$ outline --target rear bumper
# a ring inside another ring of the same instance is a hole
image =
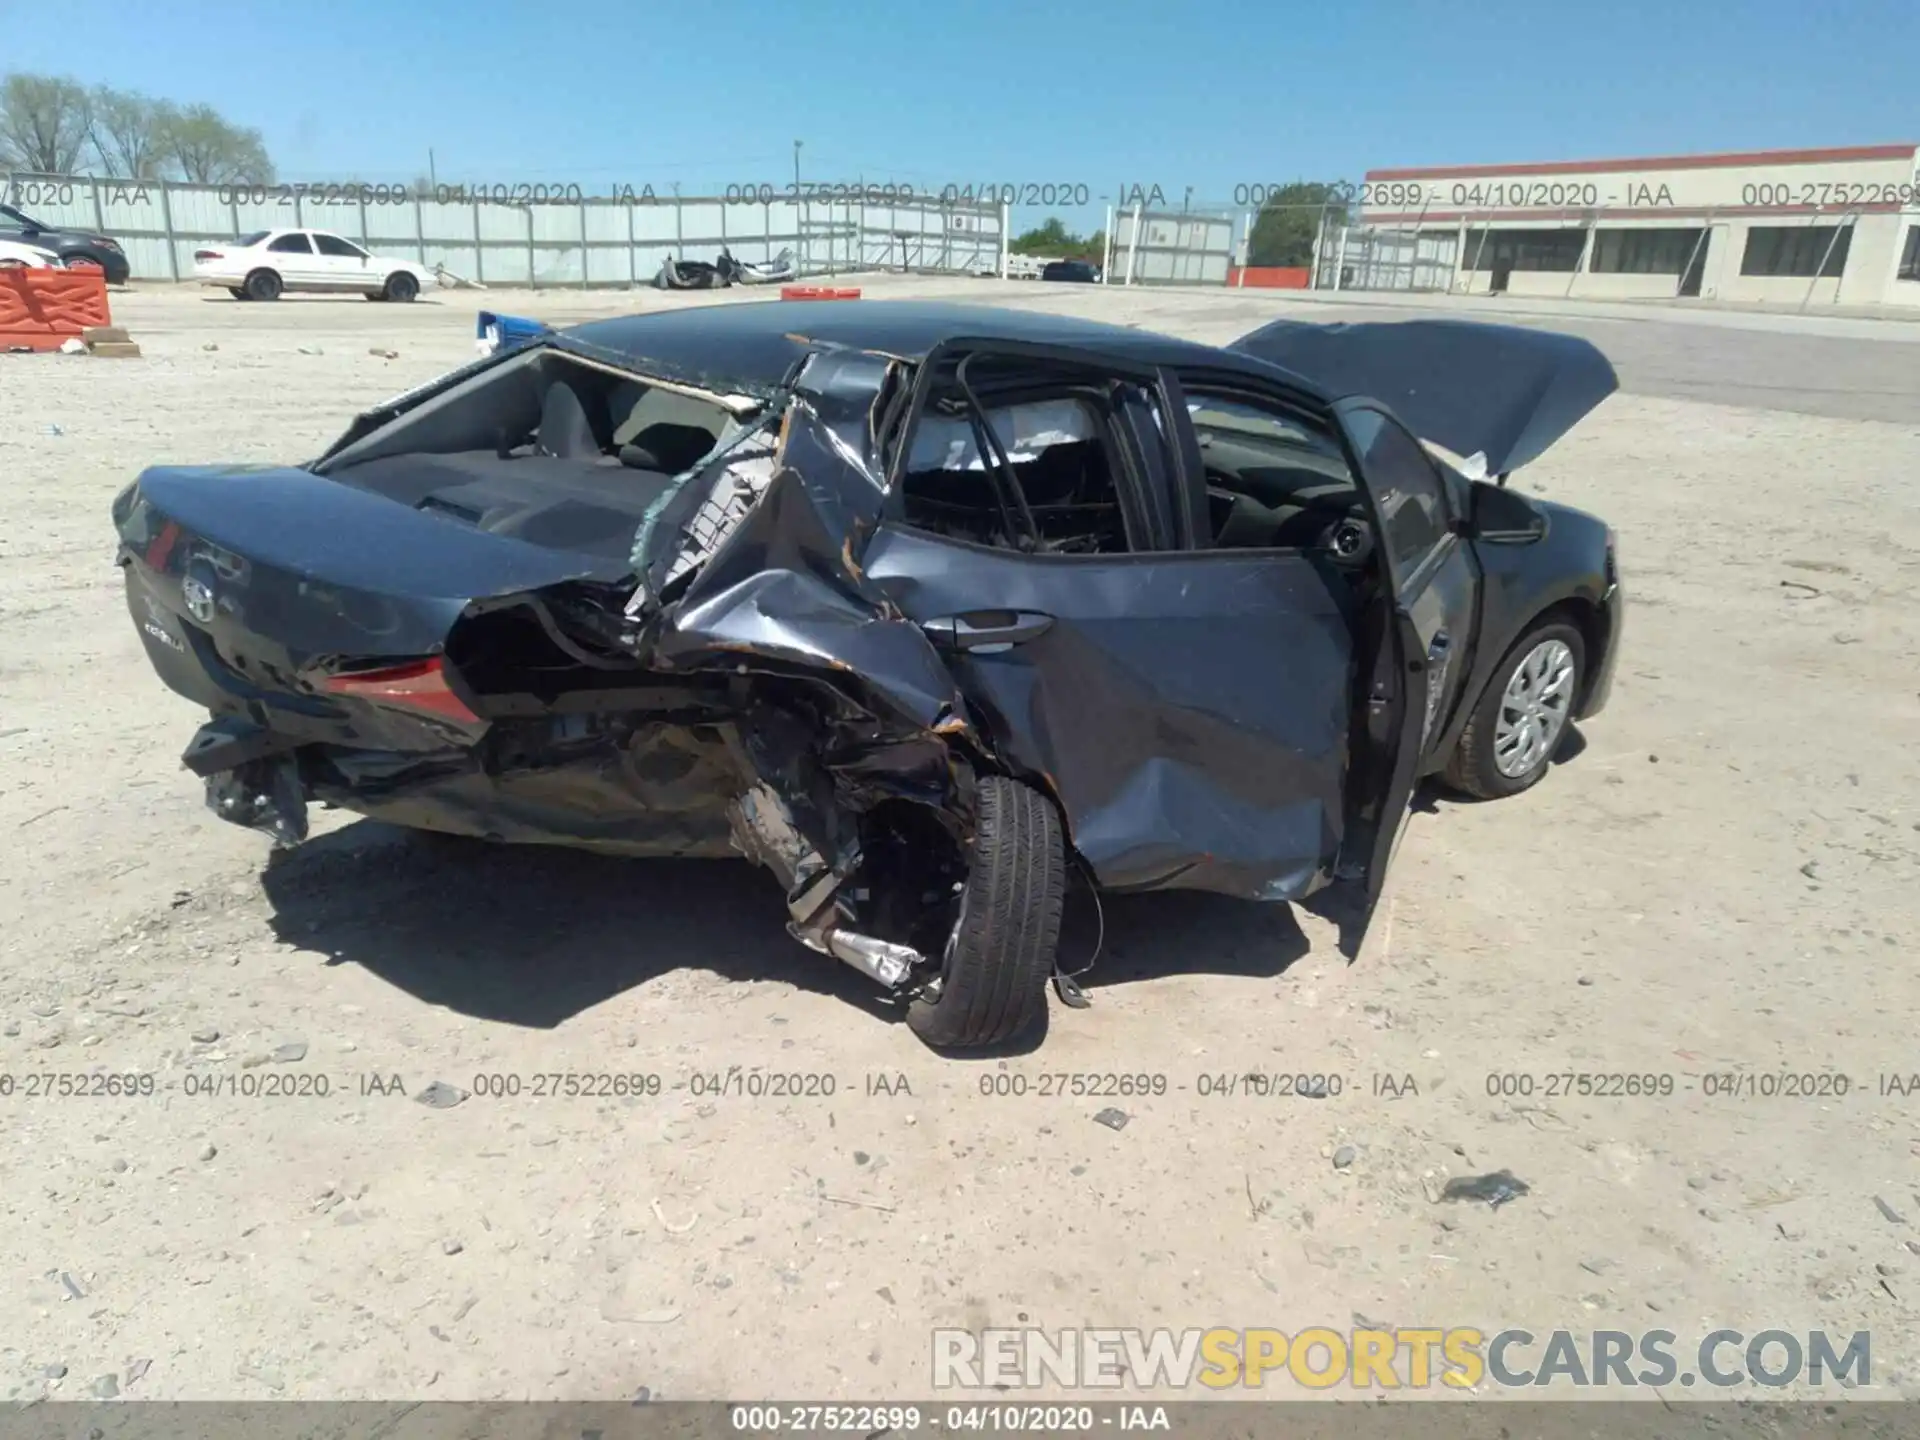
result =
[[[279,846],[297,845],[308,836],[307,805],[318,802],[399,826],[517,844],[550,844],[632,857],[721,858],[737,855],[726,806],[743,786],[725,741],[673,723],[568,738],[551,731],[540,763],[501,767],[477,751],[450,748],[419,754],[326,743],[307,744],[243,716],[216,717],[200,728],[182,756],[183,764],[205,780],[207,806],[222,819],[270,834]]]
[[[130,262],[124,253],[111,251],[91,246],[80,246],[61,252],[63,259],[70,263],[75,260],[96,264],[103,270],[106,283],[115,286],[125,285],[130,280]]]

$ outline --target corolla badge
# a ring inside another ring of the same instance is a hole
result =
[[[212,587],[198,575],[188,574],[182,579],[182,593],[186,609],[191,617],[202,624],[211,623],[216,609]]]

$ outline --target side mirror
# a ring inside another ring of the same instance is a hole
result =
[[[1472,483],[1469,528],[1473,537],[1486,543],[1523,544],[1535,542],[1547,535],[1548,519],[1525,495],[1487,481],[1476,481]]]

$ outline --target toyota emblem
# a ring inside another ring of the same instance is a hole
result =
[[[215,611],[214,595],[210,585],[196,575],[189,574],[182,579],[182,590],[184,602],[189,615],[200,624],[207,624],[212,621]]]

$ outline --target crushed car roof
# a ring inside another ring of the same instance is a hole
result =
[[[677,371],[760,388],[775,386],[807,352],[823,343],[918,360],[943,343],[962,338],[1095,348],[1137,363],[1255,369],[1271,377],[1277,367],[1235,352],[1150,331],[1045,312],[960,303],[881,300],[715,304],[592,321],[564,330],[555,342],[562,347],[629,362],[662,360]],[[1290,375],[1285,378],[1312,396],[1321,393],[1313,384]]]
[[[944,343],[961,340],[1003,341],[1096,350],[1133,364],[1247,372],[1280,381],[1304,400],[1326,404],[1343,397],[1366,396],[1389,404],[1416,434],[1463,457],[1483,455],[1488,473],[1507,473],[1542,454],[1619,386],[1606,356],[1586,339],[1544,330],[1448,319],[1329,324],[1277,319],[1222,347],[1145,330],[1042,311],[948,302],[847,300],[717,304],[586,322],[557,334],[550,343],[601,360],[762,397],[772,392],[808,352],[824,346],[852,348],[917,361]]]

